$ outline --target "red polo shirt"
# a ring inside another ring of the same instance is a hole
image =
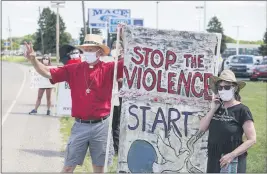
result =
[[[68,82],[71,90],[72,106],[72,116],[84,120],[89,120],[98,119],[106,116],[110,113],[113,82],[114,62],[109,62],[107,63],[101,62],[96,65],[92,68],[89,68],[89,65],[85,62],[73,64],[62,66],[64,67],[50,69],[50,71],[52,78],[50,81],[53,84],[64,81]],[[118,78],[123,78],[123,59],[118,60]],[[86,94],[86,90],[89,86],[90,90],[90,93]],[[87,79],[87,84],[85,83]]]

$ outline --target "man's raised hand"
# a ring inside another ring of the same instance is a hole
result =
[[[30,42],[29,41],[29,45],[26,41],[24,42],[26,50],[24,54],[24,55],[28,60],[32,60],[35,59],[36,55],[36,54],[33,49],[32,43]]]

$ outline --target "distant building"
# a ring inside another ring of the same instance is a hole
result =
[[[261,45],[253,44],[239,44],[239,54],[242,55],[253,55],[258,56],[260,55],[258,49],[260,46]],[[227,48],[222,55],[223,58],[226,58],[232,55],[236,55],[236,44],[234,43],[226,43]]]

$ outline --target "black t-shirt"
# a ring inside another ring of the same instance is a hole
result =
[[[209,129],[208,146],[208,155],[211,156],[216,156],[220,157],[222,154],[226,154],[231,152],[241,144],[243,143],[242,138],[244,132],[242,127],[244,123],[248,120],[252,120],[253,121],[252,115],[248,107],[242,104],[238,104],[238,105],[233,106],[226,109],[222,107],[219,108],[215,113],[210,123]]]

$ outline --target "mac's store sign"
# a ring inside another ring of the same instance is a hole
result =
[[[130,9],[89,9],[88,13],[89,25],[90,28],[103,28],[107,27],[109,20],[109,18],[131,18],[131,13]]]

